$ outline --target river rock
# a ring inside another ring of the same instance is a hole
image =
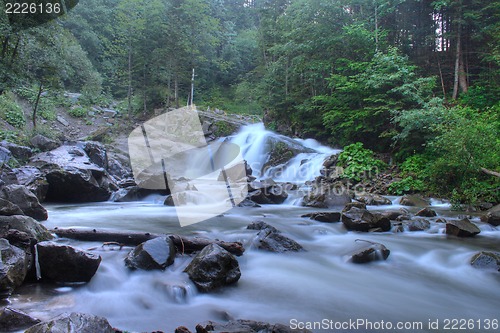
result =
[[[38,134],[31,138],[30,143],[36,148],[43,152],[53,150],[59,147],[61,145],[56,141],[48,138],[42,135]]]
[[[88,314],[80,313],[73,313],[69,314],[63,314],[49,321],[40,323],[31,327],[24,332],[26,333],[114,333],[116,332],[105,318]]]
[[[187,327],[183,326],[180,326],[175,329],[174,333],[191,333],[191,332]]]
[[[392,221],[397,220],[401,215],[406,214],[402,211],[388,211],[381,213],[382,216]]]
[[[247,197],[241,202],[236,206],[241,207],[245,207],[258,208],[262,206],[254,202]]]
[[[40,203],[37,198],[29,189],[22,185],[9,185],[2,188],[0,192],[0,197],[17,205],[23,212],[23,214],[31,217],[38,220],[45,220],[48,218],[48,214],[46,210]]]
[[[92,253],[74,248],[70,246],[57,244],[52,242],[41,242],[36,245],[36,249],[38,253],[38,260],[40,267],[40,274],[42,279],[57,282],[89,282],[96,272],[101,262],[101,257]]]
[[[23,215],[23,211],[16,205],[11,202],[4,199],[0,198],[0,215],[5,216],[19,215]]]
[[[408,227],[409,231],[422,231],[426,230],[430,228],[430,223],[428,220],[422,219],[416,219],[414,220],[413,220],[408,223]]]
[[[390,250],[386,248],[383,244],[377,243],[367,242],[368,245],[359,249],[355,250],[352,254],[349,255],[349,259],[352,263],[356,263],[360,264],[365,263],[376,261],[386,260],[390,254]]]
[[[131,269],[156,270],[162,270],[174,263],[176,251],[175,246],[170,238],[165,236],[166,237],[158,237],[147,241],[135,247],[128,255],[125,260],[125,265]]]
[[[0,147],[2,147],[10,151],[11,155],[16,159],[19,161],[26,161],[33,155],[33,151],[31,148],[23,146],[18,145],[10,142],[5,141],[1,141],[3,142],[0,142]],[[0,162],[2,158],[0,156]]]
[[[248,230],[265,230],[265,229],[269,230],[273,232],[277,232],[279,233],[280,231],[274,227],[262,221],[255,221],[250,224],[247,227]]]
[[[230,253],[218,245],[216,244],[210,244],[203,249],[191,262],[184,271],[188,274],[189,277],[199,289],[204,292],[208,292],[219,288],[225,286],[233,284],[237,282],[241,276],[239,265],[237,259]]]
[[[480,269],[493,270],[500,271],[500,253],[496,252],[491,252],[483,251],[474,255],[471,260],[471,265],[475,268]]]
[[[26,233],[32,239],[36,242],[46,241],[52,239],[53,237],[52,235],[43,225],[32,218],[27,216],[22,216],[17,215],[13,216],[0,216],[0,237],[5,237],[9,232],[9,230],[15,230]]]
[[[358,201],[352,201],[354,202],[347,203],[344,207],[342,211],[342,212],[346,212],[350,210],[351,208],[355,207],[361,209],[367,209],[366,204]]]
[[[3,147],[0,146],[0,166],[2,166],[5,164],[9,163],[12,157],[12,154],[7,148]]]
[[[91,162],[100,167],[108,170],[108,158],[106,150],[104,146],[100,142],[90,141],[80,142],[76,145],[83,149],[89,158]]]
[[[480,233],[480,229],[466,218],[461,220],[451,220],[446,223],[446,234],[452,235],[460,237],[472,237]]]
[[[404,195],[400,200],[400,204],[404,206],[410,206],[425,207],[429,205],[429,202],[425,199],[420,196],[416,195]]]
[[[303,206],[318,208],[332,208],[336,207],[343,206],[351,202],[351,197],[346,188],[344,184],[340,182],[332,183],[328,183],[316,180],[313,184],[310,192],[304,196],[302,203]]]
[[[497,205],[487,211],[481,218],[482,222],[488,223],[494,226],[499,226],[500,224],[500,205]]]
[[[10,295],[12,291],[22,284],[27,274],[29,267],[29,259],[24,251],[10,244],[6,239],[0,238],[0,299]]]
[[[295,252],[302,251],[303,247],[295,241],[287,237],[282,235],[279,231],[274,228],[272,229],[268,228],[264,228],[257,234],[254,243],[258,249],[278,253],[291,252]]]
[[[40,322],[40,320],[36,319],[25,313],[19,310],[10,307],[6,307],[0,311],[0,331],[5,332],[18,331],[27,328],[36,324]]]
[[[340,222],[341,220],[341,213],[339,212],[313,212],[315,213],[310,213],[302,215],[301,217],[306,217],[316,221],[328,223]]]
[[[233,320],[226,323],[219,323],[211,321],[196,325],[196,333],[209,333],[228,332],[241,333],[313,333],[306,329],[293,329],[286,325],[280,324],[273,324],[250,320]]]
[[[258,204],[280,204],[284,202],[288,197],[285,185],[275,183],[272,179],[262,181],[254,181],[249,183],[248,194],[249,199]]]
[[[389,219],[380,215],[375,215],[367,210],[354,207],[347,212],[343,212],[341,218],[344,225],[348,230],[368,232],[369,231],[389,231],[392,226]]]
[[[365,194],[361,195],[356,195],[354,198],[360,202],[364,203],[367,205],[373,205],[377,206],[384,205],[392,205],[392,201],[389,199],[380,195],[376,194]]]
[[[29,166],[23,166],[23,167],[12,169],[18,181],[19,185],[24,185],[38,198],[39,202],[45,201],[46,194],[48,190],[49,185],[45,177],[39,169],[35,167]]]
[[[74,146],[62,146],[54,150],[39,154],[32,158],[30,164],[41,169],[45,176],[49,185],[47,195],[47,200],[62,202],[92,202],[108,200],[112,192],[118,189],[117,185],[104,168],[94,164],[86,154],[84,150]]]
[[[433,210],[427,207],[420,210],[415,214],[416,216],[425,217],[433,217],[437,216],[436,212]]]

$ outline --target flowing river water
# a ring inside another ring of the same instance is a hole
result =
[[[290,324],[329,320],[337,323],[361,320],[375,324],[383,322],[396,326],[398,322],[415,325],[408,332],[443,332],[446,320],[457,319],[473,320],[476,324],[473,332],[494,332],[483,327],[487,320],[500,319],[500,277],[498,272],[477,270],[471,267],[470,258],[480,250],[500,251],[500,229],[480,222],[478,216],[471,219],[481,228],[481,234],[465,240],[444,235],[444,224],[433,221],[429,231],[393,233],[366,233],[348,232],[341,223],[326,224],[299,217],[306,213],[320,210],[293,205],[301,200],[293,197],[282,205],[264,205],[259,208],[235,208],[217,217],[201,223],[181,228],[177,220],[174,208],[163,206],[160,198],[151,197],[144,201],[130,203],[48,204],[49,218],[44,224],[49,228],[95,228],[113,230],[179,234],[242,242],[247,251],[238,259],[242,275],[237,285],[209,294],[198,293],[183,270],[192,257],[178,254],[174,264],[161,272],[129,271],[124,264],[124,258],[133,247],[104,246],[100,243],[81,242],[61,239],[57,241],[92,251],[102,256],[101,266],[89,284],[76,285],[31,284],[23,286],[11,299],[12,305],[42,319],[48,319],[63,312],[85,312],[106,317],[113,326],[124,330],[141,332],[159,330],[170,332],[182,324],[192,329],[199,323],[207,320],[248,319],[277,323]],[[307,251],[299,253],[275,254],[256,250],[252,245],[256,232],[245,227],[254,220],[261,220],[274,226],[301,244]],[[277,180],[303,182],[317,176],[324,157],[335,152],[312,141],[295,141],[317,151],[292,162],[298,170],[302,167],[308,170],[296,178],[285,172]],[[244,158],[254,163],[266,154],[265,137],[277,136],[254,124],[232,139],[242,147]],[[347,262],[346,255],[360,245],[358,239],[382,243],[392,252],[387,261],[358,265]],[[457,218],[456,213],[450,213],[448,205],[434,199],[432,204],[438,215],[447,218]],[[312,330],[316,332],[362,332],[370,330],[363,326],[356,330],[345,325],[343,329]],[[381,211],[401,209],[393,197],[395,205],[368,208]],[[438,326],[428,327],[438,319]]]

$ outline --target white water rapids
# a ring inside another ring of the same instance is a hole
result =
[[[468,262],[475,253],[482,250],[500,251],[500,228],[481,223],[476,216],[472,219],[482,230],[481,234],[471,239],[448,238],[444,233],[444,224],[433,222],[430,231],[394,233],[359,233],[346,231],[341,223],[326,224],[299,217],[303,214],[320,210],[290,205],[265,205],[260,208],[236,208],[216,218],[183,228],[179,227],[174,208],[151,202],[48,205],[49,219],[45,224],[48,228],[84,227],[124,231],[138,231],[202,236],[207,238],[244,242],[246,253],[238,258],[242,275],[236,286],[225,288],[216,293],[199,294],[183,270],[192,257],[178,254],[174,265],[158,272],[128,271],[123,261],[131,247],[108,247],[101,244],[63,240],[59,241],[84,249],[94,248],[93,252],[103,257],[100,268],[90,283],[82,285],[33,284],[22,287],[11,299],[12,305],[44,320],[63,312],[85,312],[106,317],[113,326],[123,330],[144,332],[158,330],[172,332],[181,324],[193,330],[196,324],[207,320],[248,319],[284,324],[330,320],[337,322],[362,319],[374,322],[422,322],[423,328],[412,332],[439,332],[428,328],[428,322],[440,319],[441,328],[445,319],[469,319],[474,320],[499,319],[500,297],[500,274],[473,269]],[[251,244],[256,232],[245,228],[254,220],[264,220],[301,244],[307,251],[302,253],[280,254],[267,253],[252,248]],[[324,158],[335,151],[311,141],[294,140],[317,151],[298,156],[289,162],[289,170],[306,170],[298,178],[286,171],[277,180],[301,183],[317,176]],[[232,139],[242,147],[244,157],[251,163],[265,164],[267,139],[278,135],[252,124]],[[358,265],[346,262],[346,256],[356,245],[357,239],[383,243],[392,252],[386,262]],[[441,217],[454,218],[445,204],[434,200],[433,207]],[[365,332],[370,330],[339,330],[313,330],[317,332]],[[369,209],[396,210],[402,207],[396,204]],[[474,332],[491,332],[495,330],[474,329]],[[268,175],[256,175],[265,179]]]

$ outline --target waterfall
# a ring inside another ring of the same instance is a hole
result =
[[[40,265],[39,262],[39,258],[37,245],[36,243],[34,247],[35,253],[34,259],[35,261],[36,279],[39,280],[42,278],[41,273]]]
[[[289,182],[302,184],[319,176],[324,160],[328,157],[334,154],[338,154],[341,150],[331,148],[323,145],[313,139],[292,139],[265,129],[264,124],[258,123],[243,127],[239,132],[230,138],[231,142],[239,145],[241,149],[243,157],[252,168],[254,176],[260,179],[271,178],[279,182]],[[270,161],[272,149],[280,144],[297,154],[286,161],[278,165],[272,166],[265,166]]]

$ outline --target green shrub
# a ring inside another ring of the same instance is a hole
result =
[[[76,106],[68,110],[68,114],[76,118],[84,118],[87,116],[88,112],[86,108],[80,106]]]
[[[364,178],[371,178],[378,173],[380,169],[385,168],[385,163],[380,160],[375,158],[373,151],[364,148],[362,143],[358,142],[345,147],[338,160],[340,166],[344,167],[343,177],[355,181],[360,181]]]
[[[388,190],[390,194],[399,195],[418,192],[425,190],[425,185],[423,181],[418,179],[414,179],[411,175],[401,180],[394,182],[389,185]]]
[[[17,128],[21,128],[25,125],[26,121],[22,110],[20,106],[16,102],[13,95],[9,93],[0,96],[0,116],[11,125]]]

